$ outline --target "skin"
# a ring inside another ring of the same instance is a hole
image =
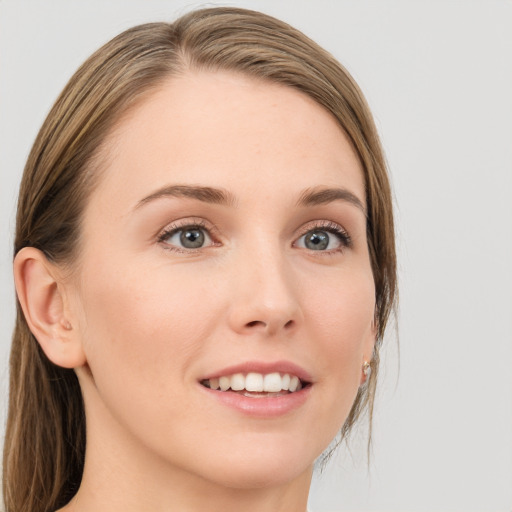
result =
[[[66,276],[32,251],[18,257],[18,283],[48,274],[55,284],[46,315],[60,329],[63,349],[54,341],[40,344],[52,360],[75,368],[84,394],[87,422],[87,450],[84,477],[76,497],[64,511],[205,511],[305,511],[313,464],[345,421],[362,381],[362,361],[370,360],[375,340],[374,316],[375,292],[367,245],[365,212],[351,201],[338,199],[321,204],[297,206],[301,194],[313,188],[344,188],[366,205],[361,166],[348,140],[331,115],[305,95],[293,89],[227,73],[190,72],[167,82],[121,121],[108,144],[108,162],[84,212],[80,256],[71,275]],[[247,361],[282,361],[290,361],[307,370],[313,383],[304,405],[275,418],[253,418],[214,400],[198,383],[203,377],[222,368]],[[143,201],[160,188],[175,185],[216,187],[228,192],[231,203],[215,204],[190,197],[164,196]],[[205,227],[206,245],[196,250],[179,248],[179,234],[160,240],[164,230],[199,223]],[[304,234],[314,228],[325,231],[328,223],[348,232],[352,243],[348,247],[331,231],[329,250],[313,250],[304,245]]]

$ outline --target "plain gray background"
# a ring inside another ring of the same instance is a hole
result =
[[[342,447],[322,476],[315,478],[310,501],[312,511],[512,512],[512,5],[511,1],[432,1],[390,0],[193,2],[180,0],[54,1],[0,0],[0,322],[0,419],[3,425],[7,400],[7,360],[14,315],[14,295],[11,270],[15,201],[21,172],[31,144],[49,108],[71,74],[92,51],[125,28],[146,21],[170,20],[192,8],[217,4],[249,7],[272,14],[296,26],[332,52],[350,71],[363,89],[372,109],[385,146],[395,191],[400,265],[400,367],[398,371],[396,336],[386,338],[381,385],[376,409],[373,456],[369,470],[366,465],[364,427],[354,436],[350,451]]]

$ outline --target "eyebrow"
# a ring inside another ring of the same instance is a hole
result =
[[[207,203],[225,205],[234,205],[236,202],[235,197],[229,192],[223,189],[196,185],[171,185],[162,187],[139,201],[136,206],[136,209],[152,201],[165,197],[192,198]]]
[[[358,197],[347,189],[341,188],[331,188],[316,187],[312,188],[308,188],[302,193],[297,202],[297,206],[313,206],[327,204],[336,201],[344,201],[352,204],[362,211],[366,217],[367,213],[366,208]]]
[[[235,196],[230,192],[224,189],[197,185],[167,185],[155,191],[138,202],[135,208],[136,209],[152,201],[165,197],[192,198],[206,203],[233,206],[237,203]],[[363,204],[357,196],[348,190],[343,188],[333,188],[315,187],[304,190],[297,201],[296,205],[300,207],[307,207],[326,204],[336,201],[345,201],[351,203],[363,212],[366,217],[366,210]]]

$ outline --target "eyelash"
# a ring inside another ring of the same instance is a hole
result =
[[[221,244],[214,235],[217,230],[215,226],[208,224],[203,219],[187,219],[182,222],[177,222],[170,225],[158,235],[158,242],[167,250],[188,254],[194,253],[208,247],[217,246]],[[332,255],[352,247],[353,243],[352,239],[345,229],[336,223],[331,221],[318,221],[307,225],[302,229],[299,237],[294,241],[294,245],[303,237],[308,233],[312,231],[324,231],[335,235],[338,239],[341,245],[337,248],[323,251],[318,251],[308,250],[311,252],[317,252],[323,255]],[[167,243],[166,240],[177,233],[186,229],[199,229],[205,231],[212,241],[212,245],[195,249],[181,248]]]

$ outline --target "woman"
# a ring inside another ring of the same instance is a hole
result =
[[[10,405],[4,455],[4,494],[7,511],[194,510],[305,511],[313,464],[340,430],[344,438],[366,407],[372,408],[378,365],[379,347],[395,297],[396,269],[390,189],[377,133],[362,94],[347,72],[328,54],[298,31],[264,14],[232,8],[217,8],[191,12],[175,22],[143,25],[124,32],[95,53],[73,76],[45,121],[29,157],[20,190],[14,268],[19,307],[11,357]]]

